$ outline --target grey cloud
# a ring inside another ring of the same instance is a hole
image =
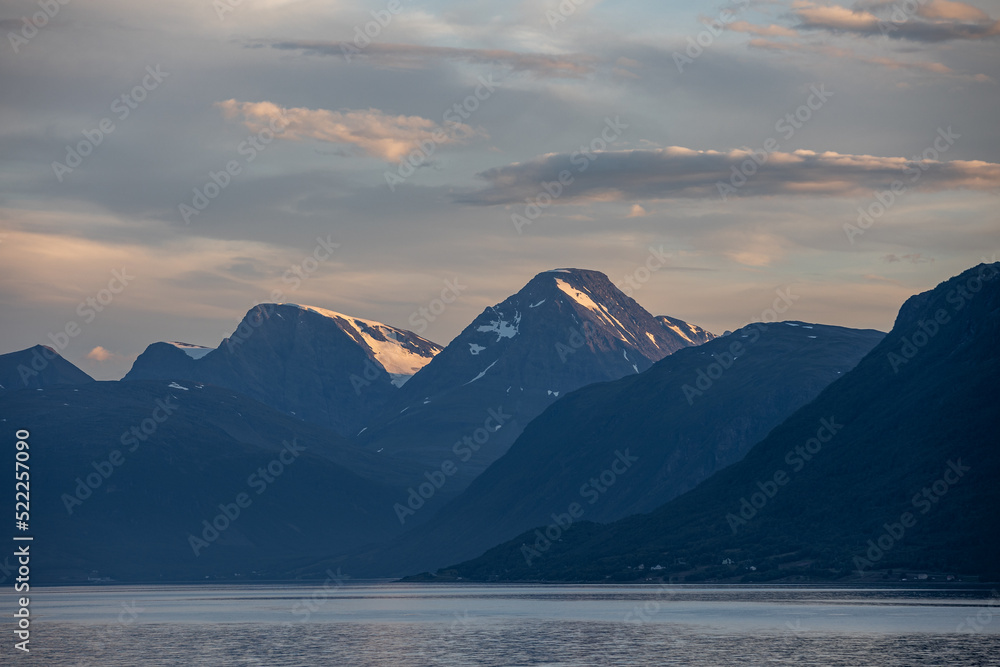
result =
[[[935,261],[933,257],[927,257],[920,253],[913,254],[903,254],[905,255],[888,254],[882,257],[883,261],[887,263],[906,262],[917,264],[934,262]]]
[[[615,200],[718,197],[722,194],[744,196],[779,195],[855,195],[890,186],[894,181],[926,191],[965,189],[996,190],[1000,185],[1000,164],[977,161],[912,161],[902,158],[799,150],[791,153],[758,151],[756,162],[750,150],[716,151],[697,151],[681,147],[669,147],[664,149],[596,152],[592,159],[582,152],[555,154],[491,169],[478,174],[490,184],[486,188],[458,196],[460,202],[483,205],[506,204],[534,199],[546,192],[542,184],[573,179],[554,200],[561,202],[580,200]]]
[[[801,3],[793,10],[793,14],[800,22],[795,28],[799,30],[821,30],[865,36],[887,36],[895,39],[925,42],[940,42],[954,40],[977,40],[1000,36],[1000,21],[995,21],[980,10],[959,2],[941,3],[932,0],[921,6],[914,2],[918,9],[912,14],[907,12],[907,6],[902,2],[881,2],[862,4],[852,9],[834,5],[817,5],[810,3]]]
[[[527,72],[543,78],[581,78],[594,72],[596,68],[596,58],[582,54],[553,55],[549,54],[516,52],[502,49],[475,49],[391,43],[371,43],[357,53],[348,53],[351,58],[366,59],[387,67],[410,68],[423,67],[432,62],[445,60],[458,61],[474,64],[492,64],[505,66],[516,72]],[[300,41],[269,42],[274,49],[298,51],[312,55],[345,57],[345,42]]]

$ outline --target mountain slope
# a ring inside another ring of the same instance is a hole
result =
[[[419,462],[430,470],[440,468],[445,461],[452,461],[457,468],[437,497],[453,495],[504,453],[527,423],[563,394],[586,385],[640,373],[660,359],[693,343],[689,338],[667,327],[617,288],[600,272],[575,269],[559,269],[538,274],[519,292],[483,312],[398,393],[376,424],[363,435],[363,442],[394,457]]]
[[[717,337],[716,335],[701,328],[679,319],[666,316],[656,316],[656,319],[665,327],[686,340],[692,345],[699,345],[707,342]]]
[[[773,431],[742,460],[650,514],[630,517],[605,526],[584,522],[564,530],[547,528],[554,540],[531,530],[453,569],[465,579],[642,579],[656,563],[662,574],[682,573],[690,580],[743,576],[768,580],[798,574],[823,577],[864,576],[871,571],[905,568],[980,574],[995,581],[1000,575],[995,557],[1000,553],[1000,522],[995,511],[1000,501],[1000,449],[997,434],[1000,430],[1000,263],[977,266],[905,302],[890,333],[853,369]]]
[[[183,343],[154,343],[136,361],[124,380],[188,380],[229,388],[298,418],[328,427],[343,435],[353,435],[394,396],[398,389],[442,348],[408,331],[315,307],[292,304],[260,304],[249,311],[235,332],[214,350]]]
[[[62,357],[50,346],[36,345],[27,349],[11,353],[0,355],[0,390],[36,389],[67,385],[77,385],[95,381],[89,375]]]
[[[730,335],[673,353],[642,373],[585,387],[559,399],[528,425],[509,451],[478,477],[470,486],[426,523],[351,566],[398,574],[406,568],[434,568],[468,557],[549,519],[552,513],[576,501],[584,505],[587,520],[608,521],[652,509],[690,489],[720,469],[737,461],[775,426],[818,395],[822,389],[855,366],[884,336],[881,332],[792,322],[750,325]]]
[[[228,390],[188,382],[134,381],[130,382],[93,382],[73,387],[0,393],[0,412],[12,437],[15,428],[29,431],[31,534],[44,548],[32,557],[32,574],[49,583],[84,580],[94,571],[117,580],[202,580],[207,577],[274,576],[274,564],[329,556],[395,535],[401,528],[387,509],[398,492],[391,485],[410,478],[413,472],[394,469],[389,461],[367,453],[322,428],[290,417]],[[13,492],[0,499],[0,510],[13,515]]]

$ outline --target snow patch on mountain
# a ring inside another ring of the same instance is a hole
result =
[[[497,334],[497,343],[503,338],[512,338],[519,333],[519,326],[521,319],[521,314],[516,310],[513,320],[505,320],[502,314],[495,310],[494,311],[497,315],[497,320],[491,320],[489,324],[480,326],[476,329],[480,332],[491,332]]]
[[[666,324],[667,328],[668,328],[676,333],[685,340],[695,345],[695,341],[689,336],[689,334],[676,325],[670,324]]]
[[[412,374],[389,373],[390,377],[390,381],[394,386],[398,388],[403,386],[412,376]]]
[[[463,385],[464,386],[470,384],[483,377],[500,359],[497,359],[475,377],[471,380]]]
[[[415,336],[379,322],[350,316],[334,311],[318,307],[295,304],[280,304],[307,310],[338,321],[342,329],[371,351],[376,360],[392,378],[392,384],[398,387],[402,386],[408,378],[425,366],[433,358],[433,354],[426,356],[415,352],[407,347],[405,340],[399,340],[400,337]],[[381,338],[374,336],[372,331],[380,333]]]
[[[592,311],[608,324],[618,328],[617,334],[623,341],[628,342],[624,334],[632,335],[630,331],[619,322],[608,310],[603,304],[598,304],[586,293],[572,286],[564,280],[557,278],[555,281],[558,288],[577,303],[585,308]]]

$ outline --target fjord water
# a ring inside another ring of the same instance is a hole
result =
[[[61,666],[212,665],[390,665],[397,667],[432,665],[960,665],[1000,665],[1000,600],[995,590],[952,588],[817,588],[782,586],[504,586],[329,582],[325,586],[247,585],[60,587],[33,589],[31,653],[14,655],[10,615],[4,612],[2,664]],[[0,598],[4,609],[14,609],[14,598],[6,589]]]

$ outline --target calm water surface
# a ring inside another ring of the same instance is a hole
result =
[[[322,586],[252,585],[66,587],[33,589],[31,653],[13,651],[11,612],[16,601],[9,589],[0,594],[3,613],[0,664],[129,666],[146,665],[390,665],[397,667],[432,665],[796,665],[1000,665],[1000,595],[987,590],[802,588],[794,587],[409,585],[385,583],[334,585]]]

